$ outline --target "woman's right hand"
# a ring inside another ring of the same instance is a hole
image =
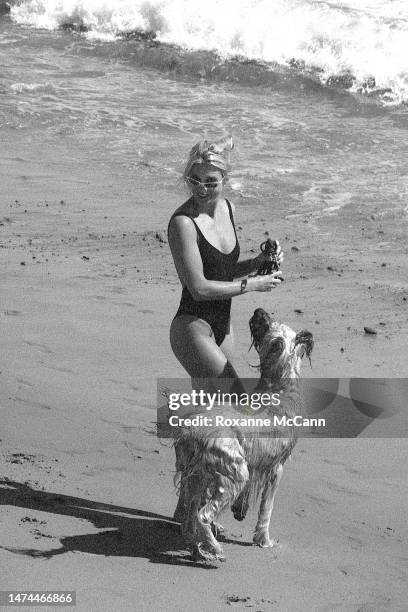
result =
[[[281,271],[276,271],[271,274],[265,275],[260,275],[252,277],[248,280],[248,288],[252,291],[256,291],[265,292],[270,291],[274,288],[281,283],[280,276],[282,275]]]

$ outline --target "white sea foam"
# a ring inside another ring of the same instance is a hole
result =
[[[316,69],[324,83],[330,76],[348,74],[354,77],[352,89],[356,91],[367,91],[371,89],[391,89],[384,93],[384,102],[397,103],[408,100],[408,3],[404,0],[293,0],[205,0],[135,0],[23,0],[11,8],[11,16],[19,23],[41,28],[54,29],[69,22],[89,28],[87,36],[106,40],[128,31],[154,32],[159,40],[190,49],[214,50],[224,58],[239,55],[251,59],[286,64],[294,59],[297,66]]]
[[[55,87],[51,84],[47,82],[45,83],[28,83],[21,82],[10,85],[10,89],[17,94],[27,93],[32,94],[41,94],[45,93],[50,94],[55,93]]]

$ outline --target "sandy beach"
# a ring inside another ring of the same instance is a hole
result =
[[[257,612],[408,612],[408,437],[406,413],[408,360],[407,129],[406,7],[401,3],[256,0],[234,4],[225,0],[209,11],[183,0],[132,2],[117,0],[110,12],[102,0],[67,0],[62,4],[44,0],[11,2],[11,9],[0,1],[0,322],[2,345],[0,364],[0,591],[75,591],[77,612],[192,612],[242,610]],[[277,546],[265,550],[252,545],[256,508],[239,524],[228,511],[222,518],[225,564],[194,562],[172,518],[177,499],[172,441],[156,437],[157,379],[184,378],[185,374],[172,353],[167,336],[182,293],[167,244],[167,223],[174,210],[189,196],[180,179],[188,150],[200,137],[233,135],[232,173],[225,193],[236,205],[235,219],[242,257],[253,257],[266,237],[278,239],[286,256],[282,268],[285,282],[270,293],[248,293],[233,299],[232,318],[236,341],[234,365],[242,378],[256,377],[257,354],[250,349],[249,318],[259,306],[296,330],[309,329],[316,341],[310,364],[304,359],[302,377],[316,379],[339,378],[337,417],[352,408],[350,378],[391,379],[398,396],[384,397],[371,386],[370,403],[386,407],[347,438],[300,439],[284,469],[270,529]]]
[[[94,160],[91,177],[78,150],[52,150],[36,145],[24,150],[24,140],[15,136],[3,150],[1,169],[2,298],[0,315],[2,332],[1,387],[1,589],[6,590],[76,590],[77,611],[96,611],[247,609],[270,611],[402,612],[407,610],[407,440],[370,438],[369,429],[359,439],[300,441],[285,471],[274,512],[272,533],[280,545],[267,551],[251,546],[254,511],[242,524],[225,515],[224,546],[228,561],[218,567],[206,567],[192,561],[171,518],[176,501],[173,449],[154,435],[157,377],[184,376],[169,347],[168,327],[179,300],[179,286],[171,260],[165,230],[168,216],[182,194],[174,191],[170,199],[151,180],[151,171],[145,165],[117,180],[118,168]],[[398,218],[364,218],[356,213],[348,229],[345,224],[333,231],[335,219],[327,218],[327,234],[314,232],[313,224],[284,217],[273,220],[273,235],[280,238],[285,252],[285,285],[271,294],[250,294],[234,301],[233,317],[237,340],[236,367],[243,376],[252,376],[248,317],[260,305],[295,328],[310,328],[317,342],[311,365],[305,364],[304,376],[406,377],[406,246],[383,254],[378,244],[392,239],[398,229]],[[250,220],[235,199],[242,251],[251,254],[269,226],[267,219]],[[363,333],[365,324],[379,331],[374,337]]]

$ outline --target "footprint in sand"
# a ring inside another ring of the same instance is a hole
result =
[[[120,432],[126,434],[133,434],[135,430],[139,430],[140,428],[140,426],[121,426],[120,428]]]
[[[327,505],[331,505],[335,502],[332,502],[326,499],[315,496],[310,494],[306,494],[307,499],[308,498],[315,503],[320,507],[323,508],[327,507]]]
[[[334,483],[330,482],[327,481],[327,487],[332,490],[344,494],[352,495],[360,497],[368,497],[368,494],[362,493],[359,491],[351,489],[345,486],[338,485]]]
[[[110,291],[113,293],[123,295],[127,293],[127,292],[126,288],[120,287],[114,287],[116,286],[112,287],[111,286]]]
[[[126,397],[123,397],[122,400],[123,401],[128,405],[133,406],[140,406],[147,407],[142,405],[144,404],[139,404],[141,403],[136,400],[133,400]]]
[[[30,341],[24,341],[24,343],[31,347],[36,348],[40,350],[45,353],[50,354],[53,352],[47,345]]]
[[[347,536],[347,539],[350,545],[353,550],[360,550],[363,548],[364,542],[360,538],[351,536]]]
[[[363,476],[364,474],[364,472],[360,470],[353,468],[348,468],[347,467],[346,472],[351,474],[354,475]]]
[[[31,387],[35,386],[34,385],[28,381],[25,380],[20,378],[17,378],[16,381],[20,384],[18,385],[23,385]]]
[[[16,396],[14,400],[18,402],[29,406],[35,408],[39,408],[45,410],[51,410],[51,406],[42,403],[24,399]]]

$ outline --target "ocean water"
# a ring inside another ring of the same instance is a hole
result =
[[[318,223],[358,215],[395,218],[400,229],[406,223],[408,184],[407,130],[408,126],[408,6],[404,0],[209,0],[205,3],[194,0],[117,0],[111,4],[103,0],[14,0],[0,3],[0,133],[3,142],[42,143],[51,150],[54,146],[79,147],[92,158],[120,164],[129,173],[142,165],[150,167],[152,182],[161,181],[175,195],[186,152],[199,138],[232,134],[236,144],[230,188],[243,205],[244,215],[251,219],[254,204],[270,213]]]
[[[112,3],[105,0],[21,0],[10,5],[12,18],[17,24],[52,30],[71,27],[85,32],[88,40],[112,41],[121,36],[137,35],[148,36],[161,42],[187,49],[215,51],[221,59],[237,56],[247,60],[254,60],[282,67],[292,66],[295,71],[307,73],[323,83],[337,84],[357,92],[370,93],[377,92],[383,103],[397,104],[408,100],[408,8],[405,0],[238,0],[207,0],[205,4],[198,0],[118,0]]]

